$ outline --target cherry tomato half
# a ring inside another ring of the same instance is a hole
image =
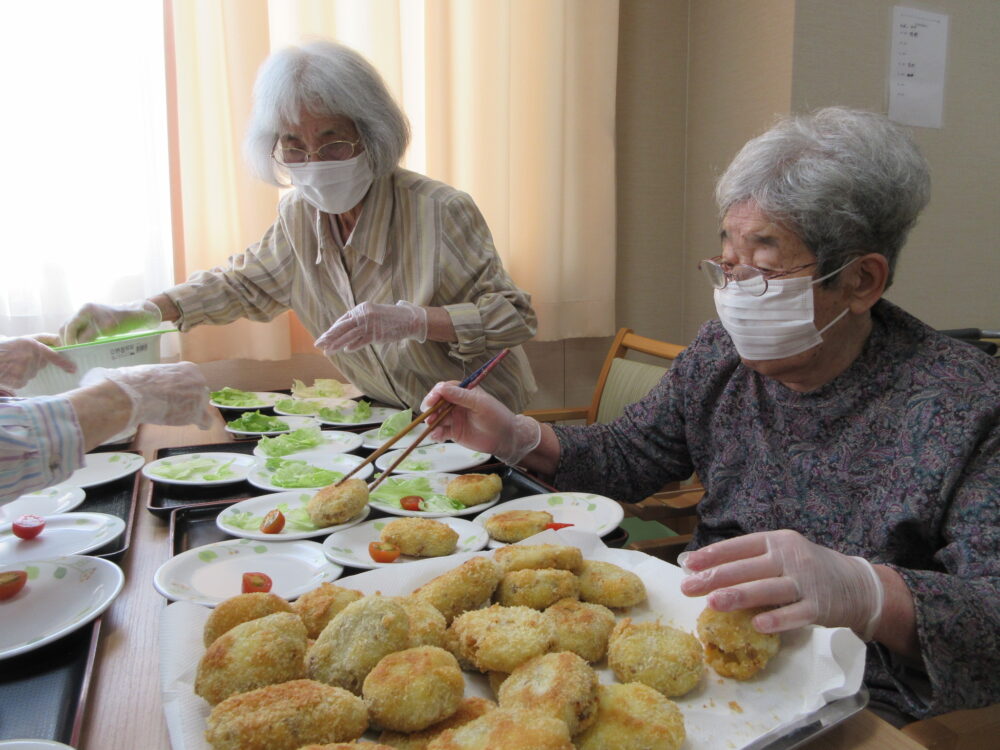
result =
[[[390,563],[396,560],[401,555],[399,548],[392,544],[384,542],[374,541],[369,543],[369,554],[375,562],[384,563]]]
[[[25,540],[33,539],[39,535],[45,526],[45,519],[38,515],[25,514],[17,518],[13,523],[12,529],[14,534],[18,537]]]
[[[564,523],[554,522],[546,525],[545,528],[548,529],[556,530],[568,527],[575,525],[571,523]]]
[[[242,575],[242,593],[254,593],[261,592],[266,593],[270,591],[273,583],[271,578],[266,574],[258,572],[249,572]]]
[[[277,534],[285,527],[285,518],[282,512],[277,509],[271,509],[265,516],[259,527],[262,533],[271,534]]]
[[[0,573],[0,600],[8,599],[16,595],[24,586],[27,580],[27,575],[26,571],[19,570]]]
[[[423,500],[422,496],[412,495],[401,497],[400,503],[402,508],[411,511],[417,511],[421,510],[420,504]]]

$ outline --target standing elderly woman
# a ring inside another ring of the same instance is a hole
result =
[[[523,410],[536,385],[520,344],[534,336],[536,319],[527,294],[517,288],[504,270],[483,217],[468,194],[397,166],[409,142],[408,123],[375,69],[357,53],[336,43],[317,42],[277,52],[264,63],[257,78],[245,152],[253,173],[269,183],[296,187],[281,199],[276,221],[257,244],[230,258],[228,266],[196,273],[187,281],[148,300],[121,306],[86,305],[62,328],[62,337],[71,343],[167,320],[177,321],[182,332],[202,323],[225,324],[243,317],[264,322],[293,309],[338,369],[368,396],[386,404],[415,407],[440,376],[461,379],[506,346],[513,350],[483,386],[511,409]]]
[[[700,265],[713,285],[719,320],[708,322],[655,389],[612,424],[553,428],[510,413],[484,394],[440,384],[431,393],[460,405],[439,433],[526,466],[565,490],[586,490],[634,501],[696,471],[706,487],[682,590],[687,595],[707,595],[707,605],[719,611],[773,606],[753,619],[758,631],[777,632],[811,623],[849,627],[870,643],[865,678],[875,704],[898,721],[1000,702],[1000,365],[981,351],[938,333],[882,298],[904,241],[929,197],[928,167],[905,132],[882,116],[832,107],[810,116],[788,118],[744,147],[717,184],[723,252]]]

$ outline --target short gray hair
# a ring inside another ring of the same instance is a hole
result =
[[[716,184],[716,201],[722,219],[734,205],[752,200],[764,214],[796,234],[817,257],[819,276],[832,273],[852,259],[871,252],[883,254],[889,263],[889,285],[902,246],[930,196],[929,167],[906,130],[880,114],[831,106],[808,115],[782,117],[770,130],[745,144]]]
[[[282,186],[288,184],[285,170],[270,157],[283,127],[297,124],[301,113],[307,111],[316,116],[346,116],[355,123],[376,177],[388,174],[398,165],[408,145],[410,133],[407,118],[392,97],[378,72],[364,57],[348,47],[332,42],[319,41],[283,49],[273,54],[261,65],[253,90],[253,105],[244,146],[244,155],[254,175],[269,183]]]

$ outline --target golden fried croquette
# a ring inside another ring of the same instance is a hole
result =
[[[535,709],[567,723],[571,736],[591,726],[596,717],[598,702],[598,677],[592,668],[580,657],[570,652],[558,652],[538,656],[516,668],[500,686],[498,694],[500,708]]]
[[[363,701],[345,690],[304,679],[299,679],[268,686],[229,697],[214,708],[207,720],[206,739],[214,750],[294,750],[308,744],[348,741],[360,737],[368,727],[367,711]]]
[[[444,642],[441,646],[454,655],[462,670],[472,672],[477,671],[477,668],[464,655],[460,646],[458,636],[452,627],[447,627],[445,631]]]
[[[450,498],[459,502],[468,507],[490,502],[502,490],[502,480],[498,474],[483,474],[471,473],[458,476],[446,484],[446,495]]]
[[[640,682],[654,688],[667,697],[681,696],[693,689],[699,682],[703,669],[703,659],[701,646],[697,639],[689,633],[657,622],[633,623],[631,618],[626,618],[617,623],[610,636],[607,655],[608,665],[620,682]]]
[[[761,608],[722,612],[707,608],[699,615],[697,623],[697,634],[704,646],[706,662],[721,676],[741,680],[748,680],[764,668],[768,662],[779,650],[781,637],[777,634],[765,634],[756,630],[752,624],[752,617],[765,610]]]
[[[456,616],[466,611],[474,609],[490,600],[503,572],[491,559],[481,556],[471,558],[460,565],[440,575],[413,591],[412,595],[435,606],[444,616],[449,625]]]
[[[457,646],[463,658],[483,672],[493,671],[510,672],[533,657],[548,652],[554,642],[554,627],[544,613],[527,607],[508,607],[494,605],[488,608],[466,612],[455,619],[451,626],[457,639]]]
[[[445,636],[447,625],[444,617],[439,610],[429,603],[411,596],[391,597],[400,603],[404,608],[409,619],[409,636],[408,647],[431,646],[445,647]]]
[[[564,598],[579,598],[579,580],[572,571],[548,568],[546,569],[525,569],[508,572],[501,579],[494,595],[495,601],[505,606],[525,606],[537,609],[543,609]]]
[[[339,484],[329,485],[319,490],[307,503],[306,510],[311,520],[319,527],[331,526],[347,522],[359,514],[368,503],[369,497],[367,483],[359,479],[349,479]]]
[[[564,545],[543,544],[539,545],[525,545],[517,544],[498,549],[494,554],[495,561],[507,572],[525,569],[532,569],[555,568],[577,572],[583,563],[582,553],[578,548]]]
[[[496,703],[480,697],[469,697],[462,700],[457,711],[449,717],[418,732],[406,733],[387,731],[383,731],[379,737],[379,741],[397,750],[425,750],[430,742],[446,730],[461,726],[475,719],[496,708]]]
[[[381,659],[364,680],[362,693],[372,724],[383,729],[404,732],[420,731],[451,716],[458,708],[462,699],[465,685],[463,676],[455,657],[443,649],[433,646],[422,646],[392,653]]]
[[[393,746],[373,743],[348,742],[346,743],[333,743],[321,745],[311,744],[300,748],[297,750],[358,750],[359,746],[364,750],[397,750]]]
[[[606,655],[609,636],[616,623],[615,614],[603,605],[577,601],[571,597],[556,602],[545,610],[555,628],[556,641],[554,651],[571,651],[590,663],[602,660]]]
[[[449,555],[455,552],[459,536],[455,530],[440,521],[430,518],[402,517],[389,521],[380,532],[381,541],[392,544],[399,548],[402,554],[420,557],[432,557]]]
[[[351,603],[335,616],[324,629],[306,655],[306,664],[309,677],[324,683],[342,687],[360,696],[364,679],[372,668],[386,655],[407,648],[409,644],[409,618],[403,605],[389,597],[370,595]]]
[[[614,564],[602,561],[586,560],[578,572],[580,587],[580,599],[586,602],[596,603],[611,608],[626,608],[642,603],[647,596],[644,584],[639,576]]]
[[[509,672],[491,671],[487,673],[487,677],[489,684],[494,696],[498,696],[500,688],[509,676]]]
[[[292,612],[295,608],[277,594],[258,592],[236,595],[219,603],[211,612],[204,626],[204,646],[208,646],[218,637],[238,624],[279,612]]]
[[[359,599],[363,596],[362,592],[344,588],[328,582],[324,583],[300,596],[291,606],[293,611],[301,617],[307,629],[308,637],[312,639],[317,638],[322,630],[335,615],[350,603]]]
[[[619,750],[678,750],[684,742],[686,736],[683,716],[677,705],[656,690],[641,683],[634,682],[623,684],[603,684],[599,686],[599,699],[596,721],[588,728],[573,739],[578,750],[605,750],[610,747]]]
[[[567,726],[564,722],[540,712],[498,708],[472,721],[453,729],[446,730],[427,746],[427,750],[574,750]]]
[[[510,543],[518,542],[545,530],[546,526],[553,522],[553,516],[546,511],[526,510],[512,510],[491,515],[484,522],[484,526],[491,537],[501,542]]]
[[[287,612],[280,612],[239,624],[217,638],[204,653],[198,664],[195,685],[195,693],[214,705],[235,694],[282,682],[299,679],[305,676],[304,661],[307,645],[305,626],[297,615]]]

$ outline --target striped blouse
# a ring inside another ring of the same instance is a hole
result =
[[[0,503],[7,502],[21,495],[62,481],[84,464],[83,434],[72,406],[65,397],[47,396],[27,399],[0,399]]]
[[[165,291],[182,313],[177,325],[184,331],[202,323],[223,324],[242,318],[265,322],[292,308],[313,337],[319,337],[342,315],[362,301],[392,305],[402,299],[421,306],[444,307],[450,315],[459,341],[450,343],[408,341],[371,345],[352,353],[337,352],[329,357],[341,373],[368,396],[380,402],[418,410],[423,397],[438,380],[462,379],[506,346],[513,350],[482,385],[514,411],[523,410],[536,386],[521,344],[535,335],[536,319],[528,294],[517,288],[503,267],[484,219],[470,196],[447,185],[399,168],[393,173],[374,182],[354,231],[344,244],[331,229],[330,216],[318,211],[293,190],[280,201],[277,219],[259,242],[229,259],[228,265],[193,274],[188,281]]]

